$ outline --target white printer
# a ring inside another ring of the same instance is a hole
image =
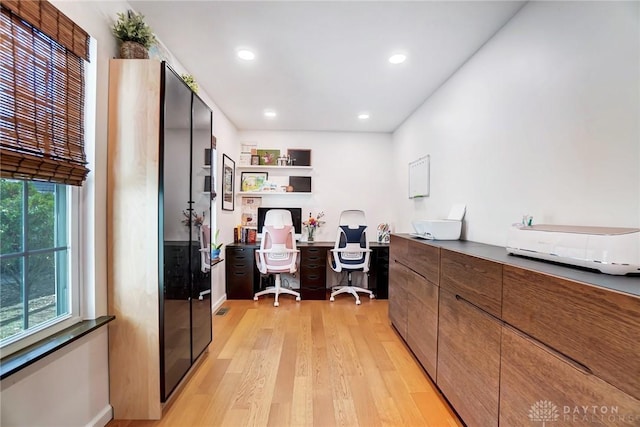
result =
[[[622,275],[630,273],[640,273],[640,229],[634,228],[575,226],[540,224],[529,226],[514,224],[508,232],[506,249],[509,253],[595,269],[607,274]]]
[[[410,235],[421,239],[436,240],[459,240],[462,228],[462,223],[466,210],[466,205],[462,204],[457,204],[452,206],[447,219],[416,220],[411,222],[415,232]]]

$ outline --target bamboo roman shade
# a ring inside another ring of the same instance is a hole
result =
[[[0,167],[2,177],[49,181],[80,186],[89,172],[84,151],[84,60],[88,60],[89,35],[47,1],[1,1],[0,53]]]

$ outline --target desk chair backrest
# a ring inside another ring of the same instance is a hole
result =
[[[211,270],[211,230],[209,226],[203,224],[200,228],[199,232],[200,234],[200,243],[201,265],[201,270],[204,274]]]
[[[341,213],[334,250],[334,261],[336,271],[340,271],[343,269],[368,271],[370,250],[367,235],[367,228],[365,215],[362,210],[346,210]]]
[[[263,230],[263,236],[261,242],[260,248],[257,252],[257,266],[260,272],[264,274],[275,272],[287,272],[294,273],[296,269],[297,251],[293,223],[290,211],[279,209],[272,209],[266,212]]]

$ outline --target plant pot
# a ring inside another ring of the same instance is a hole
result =
[[[221,250],[219,249],[212,249],[211,252],[211,259],[214,260],[219,258]]]
[[[130,41],[123,41],[120,47],[120,58],[125,59],[149,59],[148,51],[142,44]]]

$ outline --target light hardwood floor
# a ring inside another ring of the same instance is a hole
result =
[[[353,299],[345,296],[334,301],[303,301],[298,303],[284,296],[278,309],[272,306],[273,297],[257,301],[229,300],[222,306],[229,309],[225,316],[214,316],[214,339],[201,363],[175,399],[167,406],[162,421],[111,421],[107,427],[219,426],[462,426],[388,322],[388,301],[362,298],[362,305],[356,306]]]

